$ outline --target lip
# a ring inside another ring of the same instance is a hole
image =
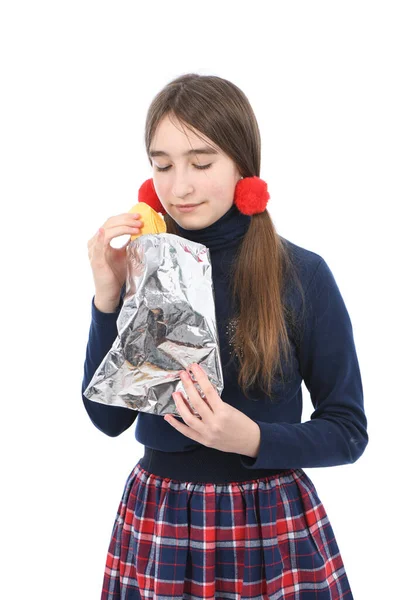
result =
[[[180,212],[184,212],[184,213],[193,211],[194,210],[198,207],[202,205],[204,203],[198,203],[200,204],[195,204],[189,205],[191,204],[185,205],[175,205],[176,209],[180,211]]]

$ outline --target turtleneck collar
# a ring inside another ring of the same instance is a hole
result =
[[[240,212],[234,203],[231,208],[221,217],[214,223],[202,229],[192,230],[185,229],[176,223],[177,228],[180,236],[184,238],[204,245],[212,251],[228,246],[242,238],[246,233],[251,221],[251,216],[245,215]]]

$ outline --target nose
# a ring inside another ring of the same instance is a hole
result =
[[[189,194],[193,192],[193,187],[188,180],[186,176],[176,176],[172,189],[173,195],[178,198],[183,198]]]

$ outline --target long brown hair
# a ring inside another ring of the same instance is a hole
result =
[[[268,211],[252,216],[249,227],[235,259],[231,285],[231,289],[237,310],[234,332],[231,338],[235,355],[239,362],[239,373],[238,382],[245,396],[250,387],[257,385],[273,399],[273,386],[277,370],[283,375],[281,358],[288,362],[290,355],[290,341],[287,329],[287,323],[298,332],[294,311],[283,302],[286,283],[296,281],[303,299],[304,311],[304,293],[287,244],[277,233]],[[261,140],[257,120],[247,97],[235,84],[220,77],[189,73],[175,79],[166,85],[154,98],[148,110],[145,127],[145,146],[151,164],[150,145],[159,122],[166,114],[171,114],[190,131],[196,134],[200,132],[215,143],[234,161],[243,177],[260,176]],[[175,221],[166,213],[165,218],[167,232],[179,235]]]

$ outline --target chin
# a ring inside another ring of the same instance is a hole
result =
[[[202,229],[208,226],[208,224],[206,221],[204,224],[198,222],[194,224],[184,220],[179,221],[176,222],[184,229],[189,230],[195,230]]]

